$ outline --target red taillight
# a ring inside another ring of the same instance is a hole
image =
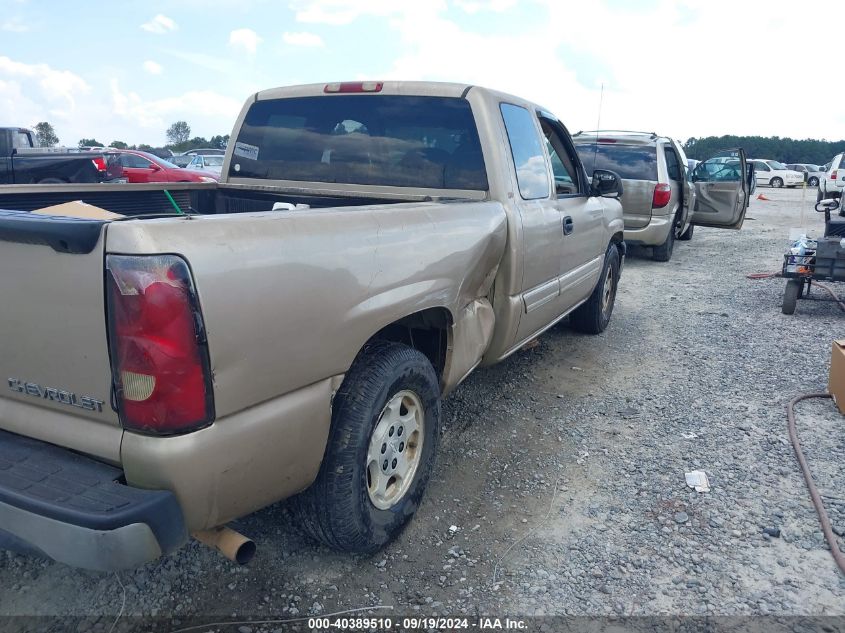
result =
[[[831,174],[831,180],[836,180],[837,178],[837,171],[835,170],[833,170]]]
[[[106,259],[110,352],[116,399],[121,421],[126,429],[161,435],[185,433],[210,424],[214,417],[208,358],[202,321],[190,272],[184,260],[174,255],[150,256],[131,256],[109,255]]]
[[[324,93],[350,93],[373,92],[380,92],[383,87],[383,82],[342,82],[338,83],[331,83],[324,86]]]
[[[105,172],[107,170],[107,166],[104,157],[95,157],[92,161],[96,169],[101,172]]]
[[[666,206],[669,202],[671,198],[671,188],[670,184],[660,183],[655,186],[653,198],[652,208],[658,209]]]

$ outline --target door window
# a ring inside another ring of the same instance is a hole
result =
[[[121,165],[128,168],[150,169],[151,165],[151,162],[139,156],[132,154],[126,154],[121,157]]]
[[[577,161],[574,149],[566,143],[563,136],[558,128],[559,124],[554,119],[548,118],[542,112],[539,117],[541,128],[545,137],[545,145],[550,158],[555,184],[555,192],[558,196],[565,195],[579,194],[582,192],[579,183]]]
[[[716,156],[699,163],[693,171],[693,182],[739,182],[742,180],[741,175],[741,162],[739,157],[733,155],[733,150]]]
[[[12,147],[17,149],[30,148],[32,144],[30,136],[26,132],[16,131],[12,131]]]
[[[675,181],[679,181],[682,180],[680,165],[678,158],[673,149],[669,146],[665,146],[664,150],[666,159],[668,179]]]
[[[771,169],[767,164],[760,161],[755,161],[753,162],[755,171],[759,171],[766,172],[771,171]]]
[[[501,103],[500,108],[507,133],[516,171],[518,184],[521,197],[526,200],[544,198],[549,197],[550,191],[549,177],[542,144],[535,125],[533,116],[526,108],[506,103]]]

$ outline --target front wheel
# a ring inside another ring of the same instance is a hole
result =
[[[678,240],[684,241],[688,241],[692,239],[694,232],[695,225],[689,224],[688,228],[684,232],[679,235]]]
[[[374,552],[393,539],[414,514],[420,502],[433,468],[440,434],[440,390],[436,372],[427,357],[413,348],[393,342],[376,342],[364,349],[351,367],[333,401],[332,425],[326,450],[317,478],[309,489],[292,499],[292,508],[303,530],[311,537],[337,550],[366,553]]]
[[[570,315],[570,324],[572,328],[580,332],[591,334],[599,334],[607,328],[613,311],[621,267],[621,262],[619,252],[615,244],[610,244],[606,253],[604,265],[600,279],[589,299]]]
[[[770,182],[770,186],[774,188],[779,188],[783,187],[783,180],[778,177],[774,177],[776,178],[772,178]]]

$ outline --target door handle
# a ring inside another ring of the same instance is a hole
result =
[[[574,230],[574,225],[573,220],[571,216],[567,216],[563,218],[563,235],[567,235],[571,234]]]

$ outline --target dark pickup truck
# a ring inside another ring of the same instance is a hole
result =
[[[100,182],[105,178],[106,164],[104,157],[100,154],[90,152],[72,153],[63,149],[37,148],[34,142],[34,134],[26,128],[0,128],[0,184],[33,184],[86,183]]]

